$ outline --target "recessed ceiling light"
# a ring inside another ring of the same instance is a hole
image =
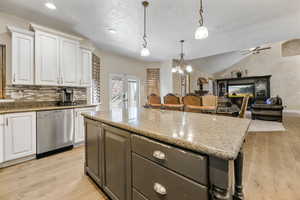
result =
[[[52,10],[56,10],[56,8],[55,4],[51,2],[47,2],[46,4],[45,2],[45,6],[50,9]]]
[[[116,34],[116,30],[111,28],[107,30],[110,32],[108,33],[115,34]]]

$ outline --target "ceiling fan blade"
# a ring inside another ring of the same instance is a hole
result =
[[[267,50],[271,49],[271,47],[266,47],[258,49],[260,51]]]

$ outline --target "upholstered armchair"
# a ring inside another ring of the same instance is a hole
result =
[[[202,100],[200,96],[197,96],[193,94],[189,94],[182,98],[184,105],[184,110],[187,112],[194,112],[201,113],[202,111]]]
[[[217,110],[218,102],[218,98],[217,96],[209,95],[207,96],[203,96],[202,99],[202,110],[205,112],[216,112]]]
[[[169,110],[176,110],[183,111],[184,106],[185,105],[181,104],[180,97],[177,96],[173,94],[170,93],[168,94],[164,97],[164,101],[163,108]]]
[[[148,104],[150,108],[159,109],[162,107],[161,101],[161,97],[153,93],[151,94],[147,97],[148,101]]]

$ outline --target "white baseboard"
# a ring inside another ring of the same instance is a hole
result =
[[[33,155],[27,156],[22,158],[9,161],[7,161],[3,163],[0,164],[0,168],[3,168],[11,166],[25,162],[31,160],[36,159],[36,155],[35,154]]]

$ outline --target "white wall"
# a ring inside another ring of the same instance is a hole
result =
[[[271,82],[271,96],[275,96],[278,95],[282,97],[285,105],[287,105],[288,109],[300,109],[300,56],[281,57],[281,43],[276,43],[272,45],[272,49],[260,53],[256,55],[251,55],[247,57],[227,70],[220,73],[215,74],[215,77],[219,78],[222,77],[230,77],[230,71],[239,69],[243,70],[248,69],[248,76],[272,75]]]
[[[200,70],[199,69],[197,66],[191,65],[193,66],[193,70],[190,76],[191,91],[193,94],[195,90],[199,90],[199,88],[197,84],[197,82],[198,78],[203,77],[208,79],[208,78],[212,77],[211,75]],[[204,86],[203,84],[203,90],[205,90],[209,91],[210,94],[212,94],[212,87],[211,83],[209,86],[209,84],[205,84]]]
[[[140,105],[145,104],[146,100],[146,67],[148,66],[152,67],[156,64],[141,61],[127,57],[122,56],[111,53],[96,49],[94,52],[96,55],[100,57],[100,64],[101,66],[100,77],[101,97],[100,95],[101,103],[100,109],[105,110],[109,109],[109,103],[110,99],[109,94],[109,74],[123,74],[135,76],[140,79]]]
[[[161,63],[160,72],[160,88],[161,92],[160,96],[163,97],[167,94],[173,92],[173,86],[172,71],[172,60],[170,60]]]
[[[197,70],[203,72],[201,73],[211,74],[225,70],[231,66],[237,63],[246,57],[248,56],[246,55],[242,55],[241,52],[237,51],[235,52],[230,52],[217,55],[196,59],[194,59],[189,61],[193,67]]]

